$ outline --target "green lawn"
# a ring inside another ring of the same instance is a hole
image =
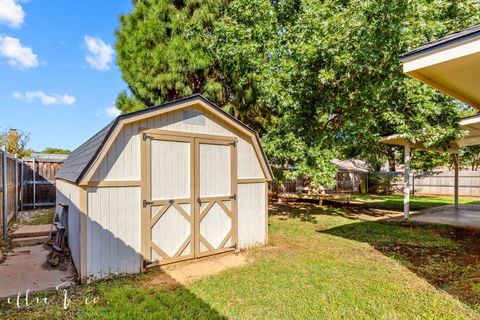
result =
[[[352,199],[352,203],[360,203],[372,208],[377,208],[403,211],[403,195],[376,195],[367,194],[363,195],[354,195]],[[443,196],[418,196],[410,195],[410,210],[418,210],[433,207],[453,204],[453,197]],[[460,197],[459,200],[460,204],[480,204],[480,198],[476,197]]]
[[[58,292],[47,295],[51,300],[48,306],[34,306],[18,309],[4,302],[0,306],[0,318],[16,319],[91,318],[128,319],[329,319],[469,319],[480,318],[476,310],[480,310],[480,262],[478,246],[480,236],[474,232],[435,226],[416,226],[398,222],[379,222],[358,220],[356,214],[345,209],[334,209],[305,206],[277,206],[270,211],[270,245],[247,251],[248,265],[228,270],[218,275],[202,279],[185,286],[170,288],[149,285],[149,280],[162,273],[158,268],[146,274],[113,279],[71,289],[67,292],[72,301],[67,311],[62,309],[62,297]],[[97,304],[85,306],[85,299],[99,298]]]

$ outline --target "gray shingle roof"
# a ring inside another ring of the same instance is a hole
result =
[[[400,59],[402,60],[415,55],[437,49],[443,47],[451,45],[455,43],[467,40],[475,37],[480,36],[480,24],[478,24],[473,26],[455,33],[446,36],[441,38],[425,44],[415,49],[400,55]]]
[[[259,145],[260,145],[260,140],[257,133],[252,129],[234,117],[224,111],[213,103],[199,94],[196,94],[191,96],[165,103],[161,105],[144,109],[119,116],[100,131],[71,153],[64,163],[60,171],[57,173],[56,178],[72,182],[78,184],[94,161],[100,152],[103,146],[119,122],[120,120],[166,108],[170,107],[193,100],[202,100],[223,113],[227,116],[253,133]],[[261,149],[262,155],[266,163],[271,176],[273,177],[273,174],[269,165],[265,154],[262,148]]]
[[[118,121],[118,118],[117,118],[84,143],[70,154],[59,171],[56,175],[56,179],[61,179],[76,183],[78,183],[82,175],[94,160],[101,147],[109,136],[109,134]]]

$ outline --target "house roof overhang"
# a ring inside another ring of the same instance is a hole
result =
[[[381,138],[380,142],[384,144],[404,146],[408,146],[413,149],[424,150],[444,151],[452,153],[456,153],[460,147],[472,146],[476,145],[480,145],[480,115],[464,118],[459,122],[460,127],[467,132],[467,135],[459,139],[457,139],[451,143],[451,148],[444,150],[434,149],[426,147],[421,141],[415,142],[409,141],[405,134],[394,134],[387,136]]]
[[[403,72],[442,92],[480,110],[480,24],[467,29],[426,44],[409,52],[402,54],[400,58],[403,64]]]

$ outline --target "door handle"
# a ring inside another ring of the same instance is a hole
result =
[[[143,207],[147,207],[148,205],[152,205],[154,202],[149,201],[145,200],[143,200]]]

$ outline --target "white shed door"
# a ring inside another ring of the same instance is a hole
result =
[[[232,141],[212,139],[195,139],[196,147],[196,195],[197,209],[195,233],[196,256],[202,256],[234,249],[237,242],[236,237],[236,208],[237,204],[236,197],[237,177],[236,166],[236,145]]]
[[[174,135],[149,133],[143,135],[144,139],[142,154],[143,205],[142,228],[142,253],[147,261],[157,264],[163,264],[233,250],[237,242],[236,213],[237,203],[236,199],[237,185],[236,146],[232,139],[223,139],[218,137],[211,139],[184,137],[178,133]]]
[[[146,188],[149,195],[148,200],[144,201],[144,205],[149,215],[147,247],[147,259],[152,262],[164,263],[187,259],[194,257],[194,232],[193,215],[194,211],[193,192],[193,139],[155,135],[148,135],[146,161]]]

